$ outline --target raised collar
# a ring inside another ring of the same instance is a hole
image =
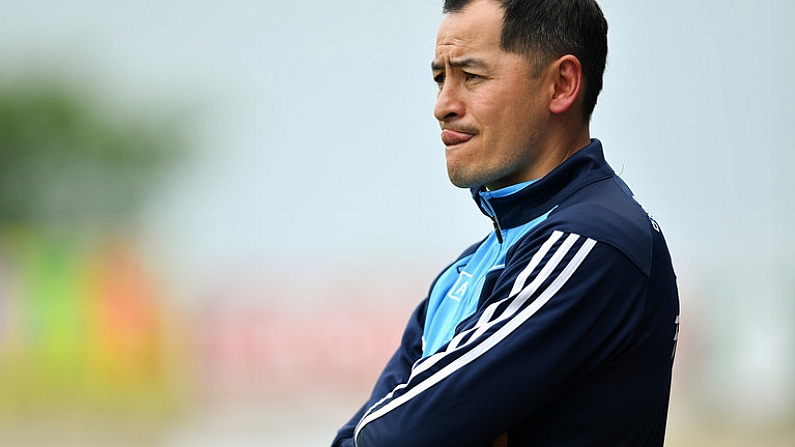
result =
[[[482,212],[493,220],[498,237],[502,239],[501,230],[516,227],[537,218],[550,211],[573,193],[590,184],[613,176],[614,172],[604,159],[601,142],[597,139],[592,139],[590,144],[574,154],[545,176],[512,193],[502,194],[497,191],[489,193],[484,186],[471,188],[472,195]]]

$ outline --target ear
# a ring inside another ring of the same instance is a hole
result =
[[[552,72],[554,83],[554,87],[553,96],[549,108],[550,112],[557,114],[561,114],[566,112],[572,108],[577,101],[583,86],[583,77],[581,63],[574,55],[567,54],[552,63]]]

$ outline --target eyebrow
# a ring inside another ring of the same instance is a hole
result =
[[[466,59],[451,60],[450,64],[452,68],[485,68],[486,64],[482,60],[474,58],[464,58]],[[431,71],[440,71],[445,68],[445,64],[434,60],[431,64]]]

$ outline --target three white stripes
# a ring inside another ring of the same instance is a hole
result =
[[[556,230],[532,258],[528,265],[517,277],[508,298],[515,297],[513,301],[498,319],[490,321],[502,301],[491,304],[484,312],[475,327],[455,337],[444,352],[436,353],[414,367],[409,380],[425,371],[454,351],[475,341],[485,332],[499,323],[509,319],[507,323],[480,344],[453,361],[404,394],[396,398],[376,411],[368,412],[357,425],[354,436],[355,442],[363,427],[410,400],[481,356],[507,337],[533,315],[557,293],[574,273],[597,242],[591,239],[587,239],[564,269],[544,291],[526,308],[514,316],[517,311],[536,293],[538,289],[548,278],[576,242],[581,236],[571,233],[553,255],[533,281],[529,285],[524,286],[528,278],[564,233]],[[466,344],[458,346],[470,331],[476,331]],[[375,406],[394,395],[393,391]],[[406,384],[401,384],[395,390],[405,388]]]

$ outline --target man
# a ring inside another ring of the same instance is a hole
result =
[[[434,114],[441,126],[449,177],[456,186],[470,188],[477,205],[494,222],[494,232],[468,249],[440,275],[409,321],[399,348],[386,366],[365,406],[337,434],[333,447],[628,446],[663,446],[679,308],[678,295],[670,257],[658,225],[645,213],[603,158],[601,143],[589,136],[589,121],[601,87],[607,49],[607,23],[594,0],[446,0],[431,70],[439,88]]]

